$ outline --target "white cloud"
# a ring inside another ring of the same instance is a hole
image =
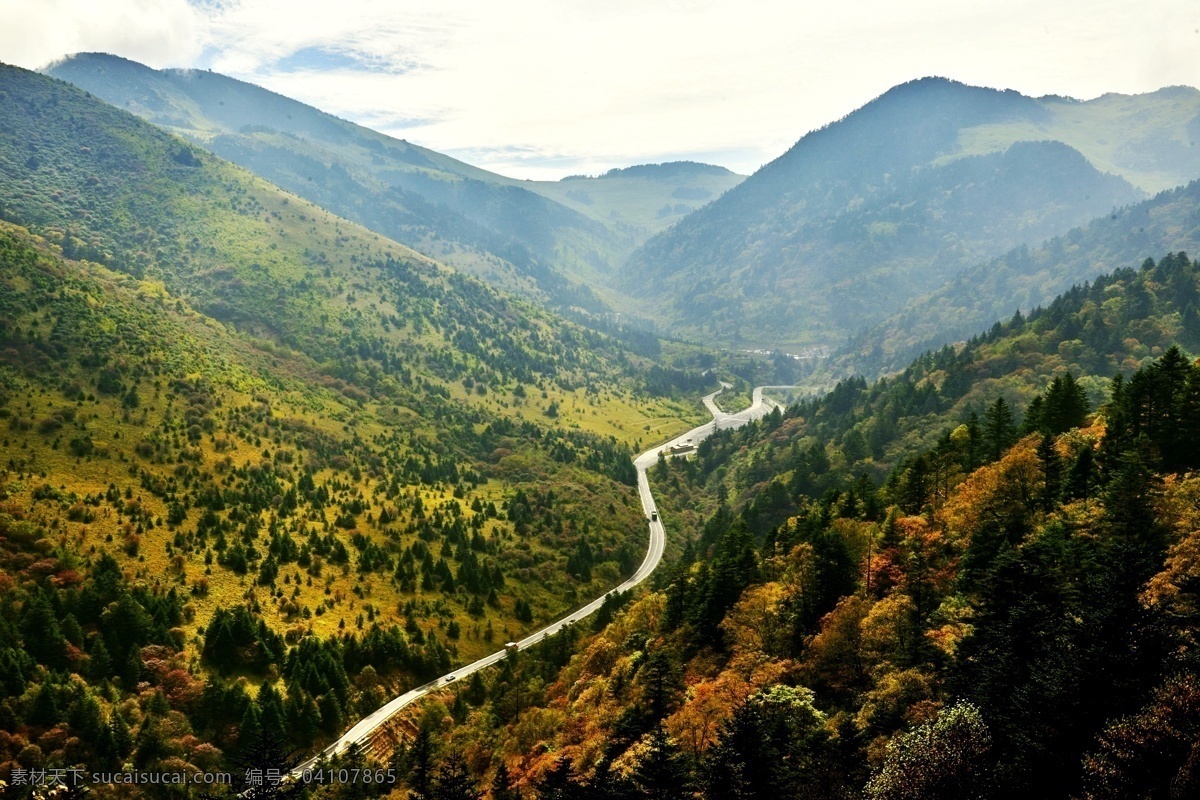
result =
[[[35,25],[45,12],[18,14],[18,33],[0,34],[0,60],[20,46],[46,53],[42,60],[76,49],[106,49],[143,61],[205,66],[250,80],[346,117],[498,171],[522,177],[546,177],[671,158],[704,157],[746,172],[777,155],[804,133],[843,115],[899,82],[931,74],[1034,94],[1055,93],[1089,97],[1108,91],[1139,92],[1174,83],[1200,84],[1200,5],[1193,0],[1161,0],[1139,4],[1113,0],[996,0],[985,4],[955,0],[842,0],[836,4],[771,0],[624,0],[596,3],[579,0],[340,0],[236,0],[192,6],[117,0],[127,24],[64,26],[68,35],[44,34]],[[334,69],[304,70],[291,56],[315,51],[353,56]],[[92,4],[60,2],[56,21]]]
[[[64,55],[84,51],[110,52],[156,67],[187,62],[199,55],[204,42],[202,20],[197,11],[184,0],[58,0],[0,0],[0,61],[34,69]]]

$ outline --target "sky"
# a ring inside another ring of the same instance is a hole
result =
[[[805,133],[840,118],[900,82],[930,75],[1036,95],[1056,94],[1088,99],[1107,92],[1137,93],[1177,84],[1200,86],[1200,2],[1190,0],[796,0],[151,0],[0,0],[0,61],[35,69],[75,51],[109,52],[156,67],[204,67],[267,87],[353,121],[515,178],[552,179],[637,164],[687,159],[716,163],[747,175],[783,152]]]

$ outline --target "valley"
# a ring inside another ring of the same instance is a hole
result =
[[[548,180],[511,179],[208,69],[154,69],[118,56],[82,52],[33,71],[0,64],[0,776],[19,798],[45,795],[28,781],[36,770],[237,774],[224,796],[436,800],[666,800],[1190,797],[1200,785],[1199,653],[1200,285],[1200,91],[1185,86],[1081,101],[927,78],[902,83],[809,134],[749,176],[687,158]],[[95,786],[98,797],[198,797],[182,788]],[[305,782],[312,771],[388,777],[387,782]],[[301,777],[288,786],[253,785],[253,771]]]
[[[424,685],[400,695],[362,719],[320,753],[293,768],[292,774],[298,776],[315,767],[324,759],[335,758],[354,746],[372,750],[371,743],[378,730],[394,716],[408,706],[460,679],[468,677],[560,633],[567,627],[582,622],[600,610],[613,596],[630,592],[649,577],[660,564],[665,550],[665,530],[650,488],[647,472],[662,457],[671,457],[673,447],[700,442],[720,429],[735,429],[764,416],[779,405],[763,398],[764,386],[754,389],[755,403],[742,411],[732,415],[716,410],[712,400],[720,391],[704,396],[703,401],[713,414],[713,423],[700,426],[639,455],[635,460],[638,476],[638,490],[642,511],[649,524],[650,539],[645,558],[634,574],[605,594],[521,639],[506,644],[504,648],[476,661],[453,670]]]

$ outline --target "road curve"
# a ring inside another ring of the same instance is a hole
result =
[[[791,386],[766,386],[754,388],[752,406],[734,414],[723,412],[715,405],[714,398],[731,385],[722,382],[720,389],[702,398],[704,405],[713,414],[714,420],[634,457],[639,494],[650,534],[648,551],[642,563],[632,576],[609,592],[624,592],[637,586],[655,570],[662,558],[665,546],[665,531],[649,486],[647,470],[656,464],[661,453],[682,446],[693,445],[710,436],[716,430],[740,427],[769,413],[780,404],[763,396],[763,389],[787,389]],[[341,737],[315,756],[295,767],[291,774],[298,776],[321,761],[342,753],[355,744],[365,744],[374,732],[399,711],[427,694],[499,662],[506,657],[507,651],[503,649],[469,664],[458,668],[432,681],[398,696],[362,719]],[[589,616],[600,608],[608,595],[606,594],[517,642],[518,649],[523,650]]]

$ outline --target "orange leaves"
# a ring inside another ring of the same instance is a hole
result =
[[[509,727],[509,741],[505,744],[512,753],[532,753],[536,748],[543,752],[551,750],[557,734],[564,722],[564,716],[562,712],[554,709],[533,707],[522,712],[514,724]],[[539,744],[544,746],[538,748]]]
[[[705,751],[715,740],[721,723],[732,715],[733,709],[753,692],[753,687],[736,673],[727,671],[710,680],[704,680],[690,687],[685,704],[667,719],[664,724],[669,735],[691,756],[696,757]]]
[[[594,677],[607,676],[612,670],[620,656],[620,652],[616,644],[604,638],[598,638],[588,649],[584,655],[584,660],[582,671],[579,676],[579,681],[587,681]]]
[[[907,594],[894,592],[873,605],[860,622],[862,655],[871,670],[876,672],[902,666],[910,660],[920,633],[915,604]]]
[[[1181,479],[1170,476],[1165,482],[1165,491],[1159,501],[1160,517],[1174,528],[1175,540],[1168,550],[1163,569],[1147,582],[1140,599],[1145,606],[1180,615],[1195,615],[1200,613],[1200,596],[1195,589],[1200,580],[1200,476],[1190,475]]]
[[[58,572],[51,580],[56,588],[64,588],[76,586],[82,584],[84,578],[82,574],[73,569],[65,569]],[[0,586],[1,591],[4,587]]]
[[[807,648],[804,667],[806,676],[811,684],[839,693],[856,691],[865,682],[867,666],[863,659],[862,622],[867,617],[872,605],[869,600],[856,594],[842,599],[833,611],[822,618],[820,632],[811,640]]]
[[[1010,449],[999,462],[979,468],[961,484],[937,514],[937,519],[945,528],[947,535],[955,541],[967,540],[986,524],[1009,525],[1025,519],[1032,513],[1042,478],[1034,448],[1035,440],[1031,437],[1023,440]]]
[[[1152,577],[1143,591],[1141,600],[1147,607],[1162,607],[1178,614],[1193,615],[1200,611],[1200,598],[1194,589],[1200,581],[1200,530],[1194,530],[1170,548],[1163,570]]]

